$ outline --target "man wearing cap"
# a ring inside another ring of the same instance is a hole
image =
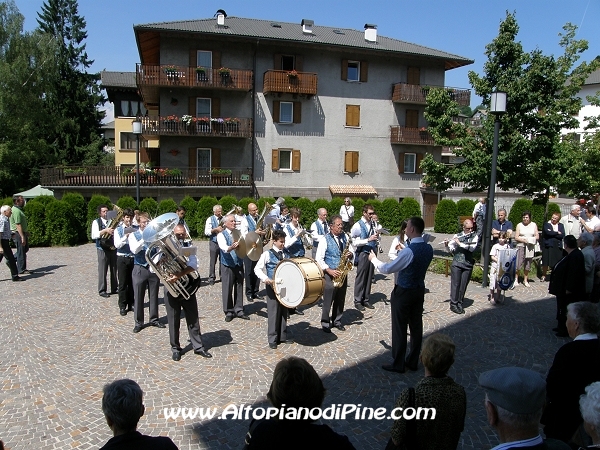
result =
[[[527,369],[516,367],[506,367],[484,372],[479,377],[479,383],[485,391],[485,407],[488,421],[497,433],[501,443],[491,450],[528,449],[569,450],[569,446],[563,442],[550,439],[544,441],[539,432],[539,424],[546,398],[546,384],[543,378],[536,372]]]

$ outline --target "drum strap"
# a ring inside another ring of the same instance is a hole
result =
[[[283,251],[277,251],[273,248],[271,248],[270,251],[279,261],[283,260],[286,256]]]

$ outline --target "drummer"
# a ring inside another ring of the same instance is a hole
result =
[[[297,208],[291,208],[290,213],[291,220],[283,229],[285,233],[285,247],[288,251],[291,258],[305,257],[305,250],[302,235],[307,231],[300,225],[299,221],[301,217],[301,211]],[[294,308],[289,308],[289,314],[292,314],[305,315],[301,310]]]
[[[286,343],[287,339],[287,308],[280,303],[277,299],[273,287],[273,281],[275,269],[277,265],[281,260],[289,258],[289,254],[285,246],[286,234],[281,230],[274,230],[272,235],[273,241],[273,246],[270,250],[264,251],[256,264],[254,271],[255,275],[266,284],[268,323],[268,341],[270,349],[276,349],[278,344]]]

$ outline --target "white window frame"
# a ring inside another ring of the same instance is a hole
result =
[[[279,171],[292,171],[292,167],[293,149],[289,149],[285,148],[286,149],[279,149]],[[287,167],[283,167],[282,164],[282,159],[283,161],[282,154],[286,152],[289,156],[289,164]]]
[[[282,124],[293,124],[294,118],[294,104],[293,102],[281,101],[279,104],[279,123]],[[284,105],[289,105],[290,110],[289,113],[289,121],[283,119],[283,115],[284,113],[283,109]]]
[[[347,71],[347,81],[350,82],[359,82],[360,80],[360,61],[349,60],[348,62]],[[350,77],[350,71],[351,65],[354,66],[355,64],[356,68],[356,79]]]
[[[416,168],[417,154],[415,153],[405,153],[404,156],[404,162],[403,160],[404,168],[404,173],[411,174],[416,174]],[[409,163],[409,157],[412,157],[412,170],[410,170],[410,166],[406,163]]]

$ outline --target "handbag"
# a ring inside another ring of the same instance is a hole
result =
[[[420,448],[417,442],[416,429],[416,422],[413,418],[413,420],[407,420],[406,435],[403,443],[399,445],[395,445],[391,437],[389,439],[385,448],[385,450],[417,450]],[[407,408],[410,407],[415,408],[415,388],[410,387],[408,391],[408,403]]]

